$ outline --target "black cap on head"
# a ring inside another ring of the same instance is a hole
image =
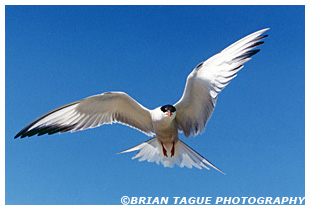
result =
[[[161,109],[164,113],[168,111],[172,112],[172,113],[176,111],[176,108],[174,106],[170,105],[165,105],[161,107]]]

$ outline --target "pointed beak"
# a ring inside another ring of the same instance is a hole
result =
[[[169,110],[168,110],[166,114],[166,115],[170,117],[172,114]]]

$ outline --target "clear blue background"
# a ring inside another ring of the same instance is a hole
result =
[[[194,196],[214,197],[219,196],[304,196],[305,188],[304,163],[304,99],[304,6],[6,6],[6,177],[6,204],[120,204],[120,199],[123,195],[132,196]],[[150,109],[166,104],[174,104],[181,97],[187,76],[197,64],[220,51],[235,41],[255,31],[270,26],[269,35],[261,49],[219,96],[216,108],[204,134],[187,140],[182,134],[180,138],[228,174],[224,175],[214,170],[204,170],[181,168],[165,168],[154,163],[139,162],[130,158],[136,153],[115,154],[149,139],[144,134],[125,126],[114,124],[80,132],[13,140],[16,133],[33,120],[52,109],[86,97],[108,91],[124,91]]]

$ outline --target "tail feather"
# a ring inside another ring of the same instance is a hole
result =
[[[149,162],[156,162],[159,166],[160,161],[164,167],[173,167],[176,165],[182,168],[185,166],[188,168],[192,168],[193,166],[199,169],[205,168],[209,170],[211,167],[224,174],[226,174],[223,172],[202,156],[190,147],[180,140],[175,143],[175,153],[172,157],[169,155],[164,157],[162,147],[159,141],[158,141],[156,137],[129,149],[125,150],[119,153],[133,152],[131,151],[139,151],[131,158],[134,159],[139,158],[139,161],[143,161],[147,160]]]
[[[153,138],[136,146],[126,150],[119,152],[119,154],[122,153],[131,152],[139,150],[132,158],[133,159],[139,158],[139,161],[143,161],[146,160],[149,162],[156,162],[158,165],[160,162],[160,157],[158,147],[158,141],[155,139],[157,138]]]

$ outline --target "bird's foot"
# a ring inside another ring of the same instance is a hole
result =
[[[164,147],[163,143],[161,142],[162,147],[163,151],[163,155],[167,157],[167,152],[165,148]]]
[[[175,143],[173,141],[173,145],[171,151],[171,157],[174,156],[175,151],[174,146]]]

